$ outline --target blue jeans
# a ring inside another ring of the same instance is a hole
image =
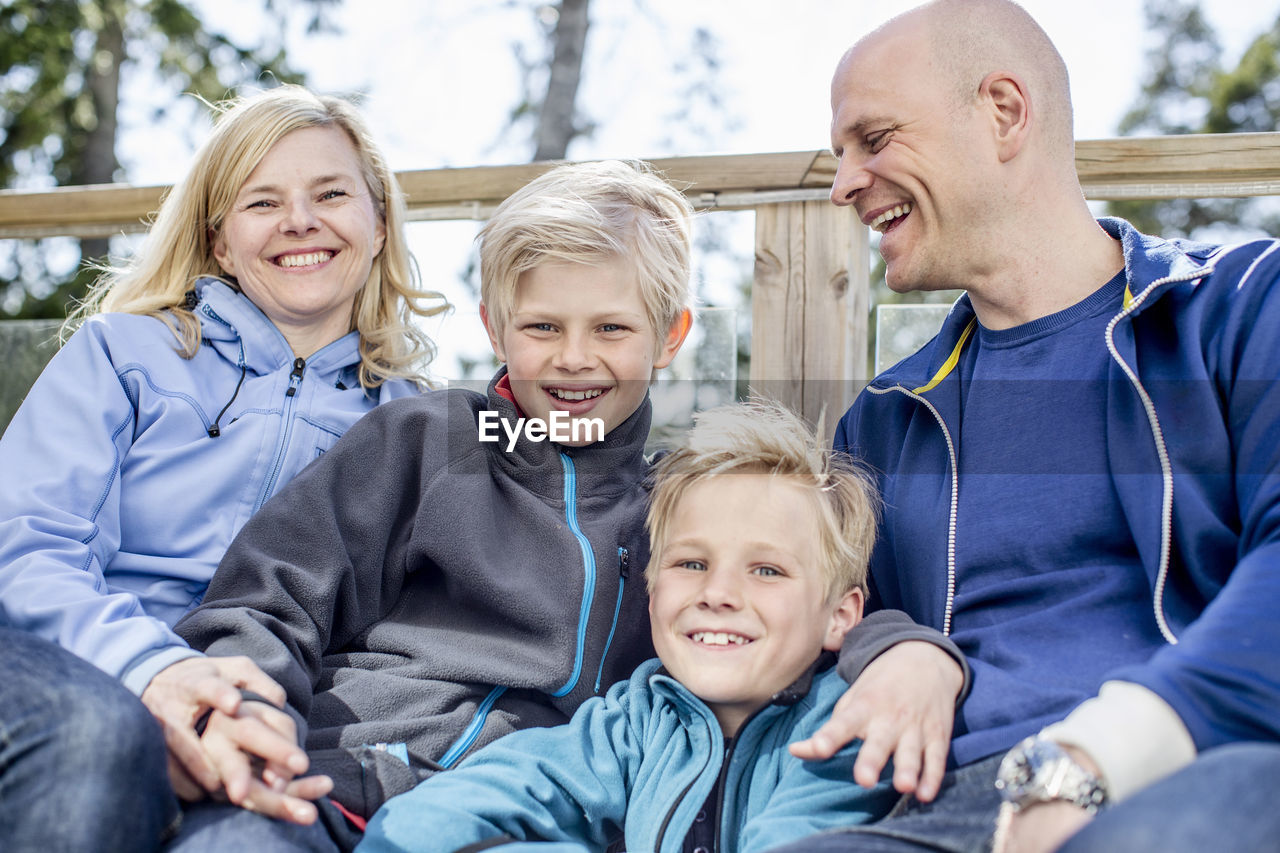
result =
[[[137,698],[112,677],[52,643],[22,631],[0,628],[0,842],[7,850],[46,853],[92,851],[153,851],[176,827],[179,809],[168,780],[165,745],[157,722]]]
[[[1123,853],[1149,850],[1164,853],[1196,853],[1215,850],[1239,853],[1276,850],[1280,842],[1280,810],[1276,802],[1276,783],[1280,778],[1280,745],[1271,743],[1238,743],[1206,751],[1184,769],[1147,788],[1114,807],[1104,810],[1061,848],[1062,853]]]
[[[203,802],[186,805],[180,834],[165,849],[165,853],[224,853],[228,851],[251,851],[257,853],[336,853],[340,848],[331,838],[322,819],[309,826],[300,826],[260,815],[226,803]]]

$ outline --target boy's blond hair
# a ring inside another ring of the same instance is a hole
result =
[[[385,224],[385,243],[353,305],[351,327],[360,333],[360,382],[370,389],[390,378],[422,379],[421,371],[435,351],[430,339],[413,323],[414,316],[432,316],[450,307],[441,294],[420,289],[404,233],[405,203],[395,177],[355,107],[340,98],[318,95],[300,86],[285,85],[215,105],[217,116],[212,134],[196,154],[190,172],[166,194],[143,247],[125,266],[106,271],[68,321],[68,329],[98,311],[156,315],[173,329],[187,358],[200,348],[200,324],[186,304],[185,295],[199,277],[226,278],[213,254],[214,241],[244,182],[275,144],[292,131],[315,127],[336,127],[344,132],[353,145],[378,218]]]
[[[621,258],[634,266],[649,321],[655,330],[659,349],[668,330],[690,303],[692,207],[685,197],[644,162],[615,160],[562,165],[543,174],[504,200],[480,232],[481,299],[496,333],[502,335],[513,309],[519,275],[547,262],[596,264]]]
[[[768,474],[783,477],[812,491],[820,532],[821,571],[829,604],[854,588],[866,591],[867,570],[881,503],[871,479],[848,457],[825,448],[819,436],[786,407],[772,401],[754,400],[748,403],[728,404],[699,413],[683,445],[661,459],[655,470],[655,483],[647,519],[650,535],[651,556],[645,579],[652,593],[671,518],[690,486],[706,478],[732,474]]]

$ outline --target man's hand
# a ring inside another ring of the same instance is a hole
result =
[[[299,824],[312,824],[317,818],[316,807],[309,801],[324,796],[332,789],[332,780],[326,776],[294,778],[307,771],[309,761],[305,753],[296,743],[296,729],[292,718],[284,711],[258,701],[243,701],[234,717],[216,710],[211,716],[201,741],[205,751],[221,778],[227,800],[246,809]]]
[[[194,657],[182,660],[164,669],[154,677],[141,696],[142,701],[161,725],[169,754],[170,777],[176,792],[184,799],[195,800],[222,789],[222,778],[204,752],[194,728],[197,721],[210,709],[232,716],[238,711],[241,699],[240,689],[244,688],[280,705],[285,701],[284,690],[246,657]]]
[[[921,802],[929,802],[937,795],[945,770],[956,700],[963,685],[963,673],[954,659],[939,647],[923,641],[906,641],[892,647],[871,662],[836,705],[831,718],[808,739],[791,744],[790,753],[804,760],[825,760],[855,738],[863,739],[854,767],[854,780],[867,788],[877,783],[888,759],[892,756],[894,763],[893,785],[901,793],[913,793]]]

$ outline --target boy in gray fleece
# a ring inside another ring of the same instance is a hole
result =
[[[213,655],[248,655],[284,687],[315,772],[331,776],[336,786],[320,813],[341,847],[384,800],[514,729],[564,723],[582,701],[607,689],[651,655],[642,570],[647,560],[643,447],[651,425],[648,388],[655,370],[668,365],[689,331],[690,207],[683,195],[645,167],[616,161],[563,166],[546,173],[506,200],[481,232],[482,320],[502,366],[484,394],[453,388],[379,407],[247,523],[226,554],[202,603],[176,629],[195,647]],[[187,823],[207,821],[225,850],[230,823],[240,825],[245,850],[272,834],[302,830],[212,805],[188,810]],[[235,723],[213,714],[208,730]]]

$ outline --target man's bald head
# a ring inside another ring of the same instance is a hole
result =
[[[847,57],[872,40],[905,38],[926,46],[927,60],[940,83],[950,89],[957,105],[972,104],[979,96],[981,82],[992,72],[1008,72],[1019,76],[1028,87],[1037,130],[1050,154],[1073,157],[1074,132],[1068,76],[1065,62],[1045,32],[1023,8],[1010,0],[935,0],[893,18],[850,49]]]

